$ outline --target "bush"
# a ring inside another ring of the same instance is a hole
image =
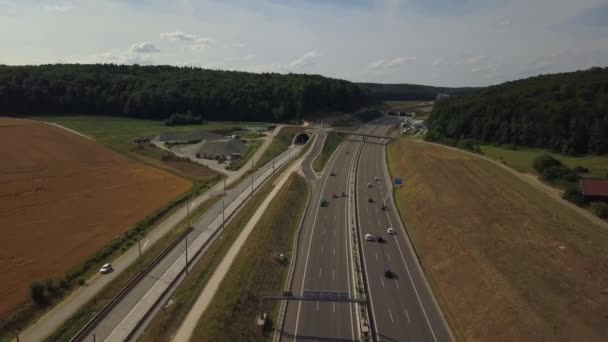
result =
[[[37,304],[42,306],[43,305],[47,304],[46,289],[44,283],[40,282],[35,282],[31,284],[30,289],[30,294],[33,301]]]
[[[564,180],[571,183],[577,183],[580,179],[580,175],[572,170],[569,170],[563,177]]]
[[[546,155],[541,155],[534,159],[533,164],[534,169],[540,174],[543,174],[546,169],[550,167],[558,167],[562,166],[562,162],[554,158],[550,155],[544,154]]]
[[[169,126],[188,125],[199,125],[205,123],[201,116],[194,116],[189,110],[186,114],[180,113],[176,113],[171,115],[169,119],[166,120],[165,125]]]
[[[584,200],[582,195],[579,191],[577,186],[575,185],[569,185],[565,190],[563,196],[563,198],[569,201],[578,205],[580,205],[584,204]]]
[[[585,167],[581,166],[575,166],[577,167],[573,168],[573,171],[577,173],[588,173],[589,171],[589,169]]]
[[[595,202],[591,203],[591,208],[594,213],[599,217],[603,219],[607,219],[608,217],[608,204],[603,202]]]
[[[566,175],[569,171],[567,168],[560,164],[559,166],[549,166],[543,169],[541,173],[543,179],[550,181],[555,180],[561,178]]]

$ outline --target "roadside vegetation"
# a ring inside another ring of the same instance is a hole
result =
[[[193,333],[192,339],[198,341],[267,341],[273,330],[270,321],[264,329],[255,325],[255,319],[259,316],[260,302],[260,294],[265,293],[282,291],[289,266],[289,261],[279,259],[280,252],[290,256],[295,233],[307,202],[308,188],[305,179],[294,173],[271,202],[245,243],[220,286],[221,290],[214,297],[206,310],[201,317]],[[275,317],[279,306],[279,301],[263,303],[262,310],[268,312],[268,318]]]
[[[253,168],[258,168],[264,165],[280,154],[287,150],[290,145],[297,134],[306,129],[302,127],[295,127],[287,126],[282,128],[279,132],[273,139],[271,143],[266,150],[262,155]]]
[[[189,276],[178,286],[171,300],[171,304],[163,307],[153,319],[145,330],[139,341],[165,341],[175,333],[187,315],[218,265],[234,241],[257,210],[259,206],[273,189],[273,183],[287,166],[285,166],[271,178],[254,194],[253,198],[228,221],[222,235],[209,248],[190,272]]]
[[[230,165],[225,168],[228,170],[238,170],[245,165],[246,162],[251,162],[250,160],[258,149],[263,143],[263,140],[248,140],[246,142],[247,148],[244,154],[238,159],[230,162]]]
[[[313,167],[316,172],[322,172],[331,156],[343,140],[344,136],[340,134],[331,132],[328,133],[323,147],[321,152],[314,162]]]
[[[176,239],[181,234],[188,228],[187,218],[184,218],[177,226],[170,230],[161,238],[149,247],[143,250],[141,256],[103,289],[85,305],[48,337],[45,341],[68,341],[112,298],[134,277],[140,272],[143,267],[151,261]],[[221,196],[214,196],[202,203],[190,214],[193,221],[221,199]]]
[[[391,176],[404,178],[404,185],[395,190],[396,204],[432,288],[458,340],[498,340],[502,341],[567,340],[603,341],[608,334],[608,253],[608,231],[559,203],[499,166],[472,155],[430,144],[403,139],[388,145],[388,159]]]

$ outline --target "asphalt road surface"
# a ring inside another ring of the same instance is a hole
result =
[[[380,140],[371,138],[364,145],[361,154],[357,178],[357,187],[359,224],[362,236],[369,233],[375,236],[382,236],[386,242],[370,241],[363,241],[363,253],[374,320],[377,341],[449,341],[453,339],[425,281],[416,257],[401,222],[392,200],[392,183],[385,164],[385,147]],[[395,118],[386,118],[379,123],[380,129],[375,130],[375,133],[386,134],[396,123]],[[394,275],[389,278],[383,274],[386,267]],[[387,234],[388,227],[394,228],[395,234]],[[381,209],[384,202],[388,206],[388,210]]]
[[[361,143],[354,141],[346,141],[337,148],[336,152],[328,162],[322,177],[318,178],[311,170],[310,166],[317,153],[310,153],[311,158],[305,161],[303,167],[313,189],[310,203],[311,207],[304,220],[293,281],[292,291],[299,296],[304,291],[335,291],[345,293],[352,297],[355,292],[351,270],[351,240],[348,235],[347,218],[347,198],[340,196],[346,191],[350,167],[354,161],[353,157],[356,146]],[[282,339],[286,340],[315,341],[350,341],[358,339],[358,327],[356,319],[356,304],[344,303],[305,301],[307,302],[288,302]],[[321,207],[320,202],[323,197],[329,201],[328,207]]]

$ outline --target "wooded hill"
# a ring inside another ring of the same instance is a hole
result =
[[[416,101],[430,101],[436,99],[437,94],[441,93],[453,96],[460,96],[472,93],[481,88],[458,88],[438,87],[422,85],[408,84],[390,84],[368,83],[360,83],[358,84],[368,89],[371,95],[375,100],[382,101],[407,101],[411,100]]]
[[[256,73],[211,70],[189,67],[123,65],[105,64],[85,65],[71,64],[57,64],[36,66],[10,66],[0,65],[0,114],[100,114],[158,119],[165,119],[176,113],[189,112],[206,120],[239,121],[282,121],[298,117],[302,114],[311,111],[351,111],[366,105],[370,102],[369,91],[354,83],[315,75]]]
[[[430,140],[455,139],[461,140],[470,139],[484,143],[513,145],[548,148],[556,152],[571,154],[583,154],[588,153],[603,154],[608,153],[608,68],[596,68],[583,71],[539,76],[485,88],[471,95],[443,100],[436,103],[428,122],[429,132],[426,138]]]

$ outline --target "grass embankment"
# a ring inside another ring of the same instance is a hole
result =
[[[302,127],[289,127],[283,127],[279,132],[274,138],[266,150],[257,162],[254,167],[258,168],[264,165],[280,154],[287,150],[290,145],[297,134],[306,129]]]
[[[192,339],[196,341],[267,341],[272,330],[268,328],[264,330],[254,324],[260,308],[260,293],[281,292],[287,274],[289,263],[280,261],[278,257],[280,253],[290,254],[294,236],[307,201],[302,200],[308,196],[308,189],[305,179],[294,173],[271,202],[242,248],[221,284],[220,288],[201,317],[193,333]],[[262,309],[269,312],[268,318],[275,317],[279,302],[268,302]]]
[[[500,167],[475,156],[433,145],[403,139],[388,146],[390,171],[393,176],[403,177],[405,184],[395,191],[397,205],[430,283],[455,333],[460,340],[499,341],[604,341],[608,333],[608,232],[560,204]]]
[[[255,193],[253,198],[244,207],[239,210],[226,226],[221,239],[217,239],[197,263],[188,276],[178,287],[172,298],[172,304],[164,307],[158,312],[152,321],[146,328],[139,341],[167,341],[175,333],[203,290],[214,271],[234,241],[257,210],[259,206],[273,189],[273,183],[280,175],[282,170],[270,179]]]
[[[232,161],[228,167],[225,168],[228,170],[239,170],[246,162],[250,162],[250,158],[252,158],[254,154],[262,144],[264,142],[261,140],[251,140],[246,142],[247,148],[245,152],[242,157],[234,161]]]
[[[529,173],[535,173],[533,166],[534,159],[541,155],[548,154],[561,161],[570,168],[581,166],[589,169],[588,177],[601,177],[603,178],[608,176],[608,157],[604,156],[598,156],[590,155],[579,157],[566,156],[559,154],[551,153],[547,150],[522,148],[512,149],[501,147],[485,145],[481,145],[480,148],[483,154],[508,166],[520,172]]]
[[[315,171],[319,172],[323,171],[324,168],[331,156],[342,141],[343,141],[344,137],[343,135],[336,133],[332,132],[328,133],[321,152],[314,162],[313,167]]]
[[[48,341],[68,341],[87,322],[115,295],[147,264],[153,259],[187,228],[187,220],[184,219],[173,229],[169,231],[155,243],[142,251],[142,256],[134,263],[126,269],[91,300],[79,310],[57,330],[45,340]],[[206,211],[222,197],[216,196],[207,200],[199,205],[196,210],[191,213],[193,220],[204,213]]]

